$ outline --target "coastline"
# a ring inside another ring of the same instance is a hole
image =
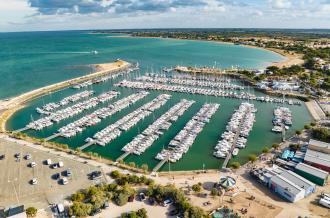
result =
[[[110,63],[99,64],[89,65],[95,67],[96,72],[86,75],[78,77],[50,85],[33,90],[7,100],[0,101],[0,132],[6,132],[6,123],[9,118],[17,111],[23,108],[27,102],[43,95],[66,88],[75,84],[79,83],[105,75],[120,70],[124,69],[130,66],[130,63],[121,60],[117,60],[117,61]]]
[[[285,59],[281,61],[277,62],[273,62],[267,63],[267,66],[276,66],[280,68],[293,66],[294,65],[300,65],[304,63],[304,60],[302,59],[302,55],[294,53],[290,54],[285,51],[280,49],[270,48],[259,47],[257,46],[240,44],[239,46],[241,46],[249,48],[257,49],[269,51],[280,55],[284,57]],[[157,37],[152,37],[144,36],[146,37],[140,36],[133,36],[129,34],[121,36],[108,36],[108,37],[133,38],[150,38],[157,39],[178,40],[199,41],[218,43],[221,44],[236,45],[232,42],[218,41],[209,40],[191,39],[169,38]]]

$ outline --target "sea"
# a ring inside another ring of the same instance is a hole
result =
[[[280,61],[285,58],[277,54],[266,50],[216,42],[151,38],[134,38],[124,34],[93,34],[88,31],[59,31],[51,32],[0,33],[0,99],[7,99],[25,92],[51,84],[90,73],[92,69],[87,65],[108,62],[112,62],[119,58],[134,63],[139,62],[140,70],[131,77],[149,72],[158,73],[165,67],[169,68],[177,65],[194,66],[205,66],[223,68],[239,67],[253,69],[263,69],[271,63]],[[129,142],[155,120],[181,99],[192,99],[197,102],[178,119],[146,152],[139,156],[131,155],[126,158],[125,163],[134,162],[139,166],[146,163],[151,170],[159,162],[154,158],[175,136],[201,107],[205,103],[220,103],[220,108],[198,136],[192,146],[180,161],[169,165],[165,164],[160,170],[164,171],[171,170],[181,171],[185,170],[216,169],[221,167],[223,160],[212,156],[216,144],[225,129],[227,122],[243,100],[166,92],[172,95],[171,99],[162,107],[115,140],[103,147],[94,145],[84,151],[97,153],[103,157],[114,160],[122,154],[121,148]],[[242,164],[247,162],[249,154],[260,154],[265,145],[270,148],[272,144],[281,142],[281,135],[271,132],[272,125],[273,111],[277,104],[254,102],[257,109],[256,122],[248,139],[247,147],[239,152],[239,155],[230,161],[238,161]],[[30,102],[22,109],[13,115],[6,125],[9,130],[16,130],[22,128],[28,123],[41,117],[34,109],[50,102],[58,101],[65,97],[81,91],[69,88],[41,97]],[[76,148],[84,144],[84,140],[152,99],[163,92],[159,91],[150,91],[150,95],[128,108],[104,120],[97,125],[89,128],[71,139],[57,138],[52,141],[68,144],[72,148]],[[304,124],[309,123],[312,119],[303,103],[301,106],[293,105],[288,106],[292,112],[294,124],[287,133],[287,137],[292,136],[296,130],[303,128]],[[95,91],[95,95],[113,89],[120,92],[118,98],[99,106],[101,107],[138,91],[133,89],[115,87],[112,85],[128,76],[124,76],[101,84],[94,85],[88,88]],[[62,126],[90,113],[98,108],[94,108],[40,131],[27,130],[25,133],[38,138],[48,137],[54,133]],[[263,94],[251,88],[251,92],[257,95]],[[242,81],[236,81],[239,85]]]

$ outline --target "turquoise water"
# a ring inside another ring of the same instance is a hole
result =
[[[218,67],[229,67],[238,65],[243,67],[254,68],[258,68],[264,66],[270,62],[282,60],[282,57],[275,53],[259,49],[255,49],[234,45],[223,44],[211,42],[189,41],[165,39],[145,38],[109,37],[108,35],[96,34],[88,34],[88,32],[73,32],[42,32],[20,33],[0,33],[0,99],[11,97],[36,88],[82,75],[89,72],[88,68],[81,66],[88,64],[109,62],[119,58],[130,61],[139,62],[144,69],[152,69],[157,70],[165,66],[173,66],[178,64],[203,66],[206,65],[212,66],[216,62]],[[90,52],[95,50],[99,51],[99,55],[92,55]]]
[[[114,37],[109,37],[105,35],[94,35],[81,32],[50,32],[45,33],[24,33],[0,34],[0,39],[7,41],[0,54],[4,59],[0,58],[3,67],[0,72],[2,79],[0,89],[1,98],[6,98],[42,86],[84,74],[90,71],[84,64],[108,62],[120,58],[130,61],[138,61],[141,66],[141,73],[152,69],[156,71],[163,67],[173,66],[178,64],[203,66],[205,65],[212,66],[215,61],[223,67],[228,67],[235,65],[251,68],[260,68],[273,61],[278,61],[282,58],[276,54],[258,49],[253,49],[239,46],[207,42],[154,39]],[[182,98],[191,99],[197,101],[175,124],[141,156],[130,155],[125,161],[129,162],[134,161],[138,166],[146,162],[151,169],[159,162],[154,157],[184,126],[205,102],[220,103],[220,108],[198,136],[195,142],[186,155],[178,162],[170,166],[170,170],[190,170],[201,169],[204,163],[206,168],[220,168],[222,161],[212,156],[213,149],[232,114],[242,101],[236,99],[220,98],[167,92],[173,96],[167,103],[150,116],[109,144],[104,147],[94,145],[85,150],[100,153],[104,158],[116,159],[122,154],[121,148]],[[282,136],[271,132],[272,124],[272,113],[276,105],[258,102],[254,102],[258,110],[256,117],[257,121],[248,139],[247,148],[241,150],[238,156],[233,159],[245,163],[250,153],[258,154],[264,146],[280,141]],[[39,118],[35,108],[49,102],[58,100],[79,91],[69,88],[30,102],[27,107],[17,112],[7,123],[7,128],[13,130],[21,128],[33,119]],[[155,91],[150,91],[150,95],[132,106],[104,120],[96,126],[88,128],[80,134],[70,139],[58,138],[53,141],[65,143],[74,148],[83,145],[86,138],[92,136],[98,131],[104,128],[163,92]],[[296,129],[301,129],[305,123],[310,122],[311,119],[304,104],[300,106],[290,106],[293,113],[294,124],[287,135],[292,135]],[[121,80],[121,77],[116,80],[97,85],[93,85],[91,89],[95,90],[97,95],[108,90],[116,89],[121,93],[118,98],[110,101],[110,103],[135,92],[138,90],[123,88],[114,88],[113,83]],[[72,118],[61,122],[39,132],[33,131],[26,131],[29,135],[41,138],[49,136],[62,126],[92,112],[96,107]],[[96,49],[100,53],[96,55],[85,53]],[[168,170],[169,166],[165,165],[161,170]],[[4,53],[10,53],[8,58]],[[258,96],[262,94],[255,91]],[[12,41],[16,38],[16,44]],[[0,44],[1,48],[5,44]]]

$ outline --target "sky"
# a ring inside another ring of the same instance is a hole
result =
[[[0,32],[26,31],[66,30],[89,29],[128,29],[151,28],[293,28],[300,29],[321,28],[330,29],[330,0],[0,0]]]

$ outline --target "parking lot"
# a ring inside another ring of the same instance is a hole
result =
[[[97,180],[89,180],[87,174],[100,169],[96,167],[86,164],[62,157],[58,155],[43,151],[38,150],[30,147],[24,146],[0,138],[0,156],[5,155],[4,159],[0,160],[0,206],[7,207],[11,205],[25,204],[27,206],[32,206],[40,208],[44,208],[48,206],[48,204],[61,203],[66,197],[80,189],[85,188],[98,182],[104,181],[104,177]],[[64,167],[58,167],[54,169],[45,163],[48,158],[53,163],[63,162]],[[59,181],[64,178],[68,179],[68,184],[64,185]],[[71,176],[67,176],[65,172],[67,169],[71,169]],[[24,157],[28,154],[32,155],[28,161]],[[36,166],[32,167],[30,166],[31,162],[35,162]],[[31,180],[35,178],[37,182],[33,185]],[[14,157],[17,153],[21,154],[19,158]],[[59,178],[55,178],[55,174],[60,173]]]

